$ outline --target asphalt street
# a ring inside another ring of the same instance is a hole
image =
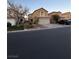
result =
[[[62,27],[64,28],[60,28],[48,29],[44,30],[30,31],[20,32],[12,33],[8,33],[7,36],[7,59],[71,59],[71,31],[70,27]]]

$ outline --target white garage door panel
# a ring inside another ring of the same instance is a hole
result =
[[[39,20],[39,24],[50,24],[50,22],[48,18],[40,18]]]

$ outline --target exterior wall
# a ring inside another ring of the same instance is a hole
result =
[[[38,9],[37,11],[36,11],[32,14],[32,18],[40,16],[40,13]]]
[[[28,16],[31,16],[32,18],[37,17],[48,17],[48,11],[44,10],[46,9],[41,8],[37,10],[32,13],[33,14]]]
[[[59,15],[60,17],[59,21],[60,20],[70,20],[71,18],[71,13],[69,12],[64,13],[58,12],[51,12],[53,13],[49,13],[49,17],[51,17],[53,15]]]
[[[59,15],[59,17],[61,17],[62,13],[60,12],[52,12],[48,14],[50,18],[50,23],[55,23],[55,22],[52,16],[55,15]],[[62,18],[58,19],[60,20]]]
[[[65,12],[67,13],[63,13],[61,17],[63,21],[64,20],[71,20],[71,13],[69,12]]]
[[[8,22],[11,23],[12,26],[16,25],[16,20],[14,19],[7,19],[7,24]]]
[[[61,16],[63,14],[60,12],[51,12],[53,13],[49,13],[49,17],[51,17],[53,15],[57,15]]]
[[[40,18],[39,19],[39,24],[45,25],[43,24],[49,24],[50,22],[48,15],[48,11],[43,8],[41,8],[36,10],[33,12],[33,13],[28,15],[30,19],[31,18],[34,19],[36,17]]]

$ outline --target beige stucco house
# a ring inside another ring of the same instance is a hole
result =
[[[31,14],[29,14],[29,18],[35,19],[34,18],[34,17],[38,17],[39,19],[38,25],[39,24],[50,24],[50,17],[48,15],[48,11],[43,8],[41,8],[36,10]]]
[[[61,16],[63,14],[59,11],[57,12],[52,12],[48,14],[51,18],[52,15],[57,15]]]
[[[59,15],[60,19],[58,20],[70,20],[71,18],[71,14],[72,13],[68,12],[63,13],[59,11],[58,12],[54,12],[48,13],[48,11],[47,10],[43,8],[40,8],[36,10],[32,13],[28,15],[29,20],[30,19],[34,19],[34,17],[38,17],[39,19],[39,24],[50,24],[50,19],[52,15]]]
[[[59,15],[60,17],[59,21],[60,20],[71,20],[71,14],[72,13],[68,12],[63,13],[59,11],[57,12],[52,12],[48,14],[50,18],[52,15]]]
[[[64,12],[66,13],[62,13],[61,18],[61,20],[71,20],[71,13],[69,12]]]

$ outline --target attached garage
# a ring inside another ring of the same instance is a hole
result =
[[[39,21],[38,23],[42,25],[50,24],[50,22],[49,17],[41,17],[40,16]]]

